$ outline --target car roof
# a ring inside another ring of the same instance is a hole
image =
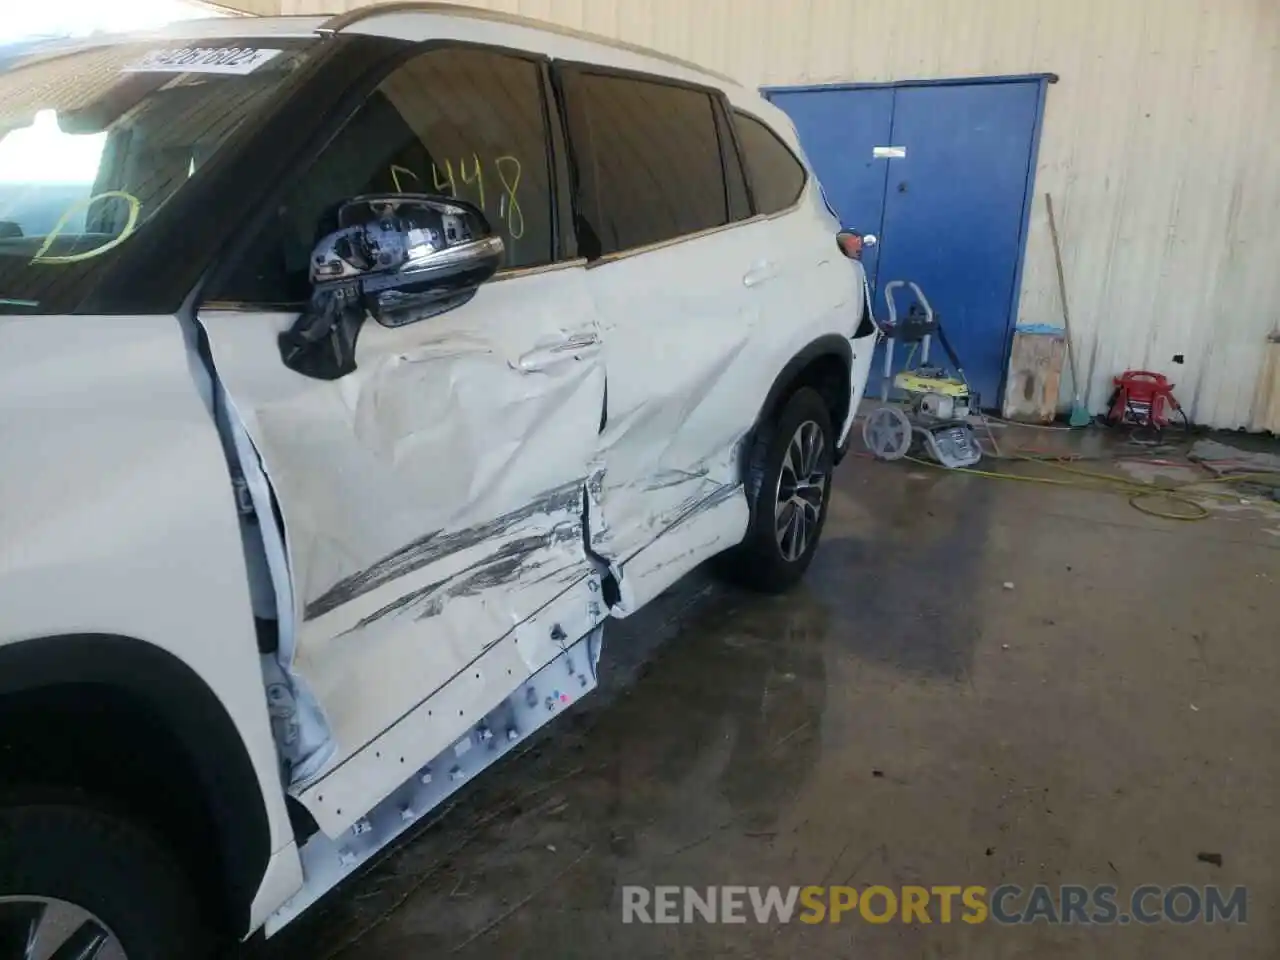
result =
[[[176,22],[157,29],[56,40],[39,46],[39,54],[54,50],[61,53],[76,49],[136,41],[185,41],[222,39],[312,38],[346,32],[360,33],[361,22],[402,14],[432,15],[456,20],[498,23],[550,36],[570,38],[608,51],[624,51],[653,62],[714,79],[718,85],[739,86],[736,80],[697,64],[657,51],[626,42],[519,15],[447,2],[431,2],[387,2],[367,5],[339,15],[303,15],[270,17],[232,16],[194,19]]]
[[[512,13],[456,3],[431,0],[407,0],[407,2],[386,2],[366,5],[333,17],[320,28],[325,32],[338,33],[349,31],[363,22],[399,14],[428,15],[478,23],[499,24],[535,32],[550,37],[566,38],[596,47],[604,51],[622,51],[654,62],[713,79],[720,85],[739,86],[738,82],[732,78],[700,65],[659,51],[616,39]]]
[[[179,21],[159,29],[134,35],[155,39],[167,38],[176,39],[216,39],[222,37],[251,38],[291,37],[295,38],[316,37],[331,16],[285,16],[273,17],[233,16]]]
[[[579,59],[696,81],[724,90],[733,104],[768,118],[775,130],[785,131],[790,146],[796,147],[795,129],[785,115],[759,96],[758,92],[721,73],[665,53],[607,37],[500,11],[449,2],[387,2],[369,5],[339,15],[258,17],[232,16],[180,21],[156,30],[121,34],[105,34],[46,45],[32,52],[27,62],[80,49],[122,42],[153,41],[184,42],[223,39],[317,38],[335,34],[381,33],[376,25],[406,16],[428,16],[450,22],[464,33],[491,36],[494,28],[510,27],[527,39],[539,39],[533,45],[554,56]]]
[[[649,48],[544,21],[490,9],[431,0],[374,3],[331,18],[319,28],[323,34],[361,34],[392,37],[416,34],[410,25],[421,18],[432,22],[442,36],[482,45],[509,46],[543,54],[557,60],[583,62],[616,69],[651,74],[722,90],[733,107],[746,110],[764,121],[797,153],[801,152],[795,127],[786,114],[762,97],[759,91],[712,69]]]
[[[5,67],[17,67],[81,51],[124,43],[153,42],[181,42],[224,39],[321,38],[320,28],[332,17],[324,16],[245,17],[232,16],[179,21],[157,29],[112,33],[95,33],[84,36],[37,38],[20,46],[5,62]]]

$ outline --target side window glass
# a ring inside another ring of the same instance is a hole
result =
[[[765,123],[743,113],[735,112],[734,119],[739,143],[742,150],[757,212],[766,215],[778,212],[792,206],[800,196],[807,180],[804,167],[791,151]]]
[[[617,76],[571,72],[566,78],[571,137],[578,165],[579,211],[585,223],[578,226],[584,253],[590,256],[614,253],[724,225],[728,222],[728,201],[712,97],[706,92],[658,82]]]
[[[533,62],[494,52],[465,49],[439,49],[413,59],[389,76],[287,191],[281,204],[226,288],[212,294],[217,299],[290,303],[309,297],[308,262],[312,248],[339,203],[362,193],[440,193],[472,202],[482,209],[505,244],[504,269],[544,265],[552,260],[553,226],[548,144],[539,65]]]

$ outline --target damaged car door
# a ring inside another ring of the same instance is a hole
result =
[[[620,601],[614,615],[633,612],[697,563],[743,540],[749,514],[741,488],[739,442],[751,424],[769,384],[746,362],[761,314],[751,287],[764,278],[758,234],[734,227],[751,216],[741,171],[729,168],[733,144],[718,91],[673,80],[584,65],[559,66],[571,142],[579,172],[578,203],[584,250],[593,262],[587,281],[599,315],[608,380],[607,417],[600,444],[605,473],[592,495],[592,547],[619,570]]]
[[[198,311],[231,417],[248,441],[239,456],[247,475],[259,460],[283,519],[291,596],[280,606],[278,659],[295,696],[316,702],[329,728],[292,772],[295,789],[326,830],[352,821],[491,709],[563,647],[599,622],[598,582],[583,541],[584,488],[591,471],[604,400],[604,376],[590,298],[569,238],[560,238],[554,208],[560,159],[552,148],[544,64],[534,58],[476,48],[438,47],[414,57],[391,73],[280,197],[272,217]],[[355,342],[355,369],[329,380],[302,375],[284,364],[276,341],[295,324],[299,312],[276,304],[306,301],[312,246],[335,205],[369,194],[451,195],[483,213],[506,249],[503,267],[466,304],[400,326],[365,320]],[[518,638],[520,669],[482,670],[481,656],[544,608],[556,610],[551,638]],[[408,752],[374,747],[380,735],[410,715],[421,719]],[[367,744],[366,761],[342,789],[329,789]],[[450,710],[432,708],[431,698],[448,688]]]

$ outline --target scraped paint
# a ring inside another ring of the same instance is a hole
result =
[[[581,499],[581,484],[576,481],[552,490],[515,510],[481,524],[461,530],[450,532],[437,530],[410,543],[381,559],[369,568],[344,578],[306,606],[305,620],[315,619],[381,586],[447,557],[480,544],[490,542],[538,515],[552,515],[577,509]]]

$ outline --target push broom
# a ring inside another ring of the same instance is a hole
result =
[[[1081,385],[1078,369],[1075,345],[1072,337],[1066,284],[1059,238],[1051,195],[1046,193],[1046,204],[1055,260],[1057,276],[1060,293],[1073,388],[1073,400],[1068,422],[1071,427],[1083,427],[1092,423],[1092,418],[1082,400]]]

